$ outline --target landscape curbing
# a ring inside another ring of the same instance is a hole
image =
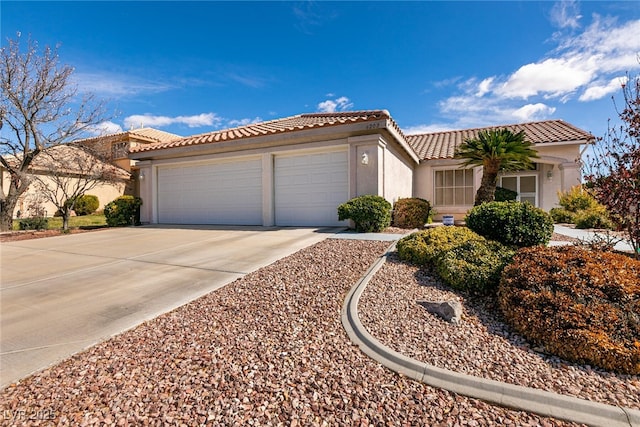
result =
[[[346,298],[341,313],[341,320],[350,340],[366,354],[386,367],[398,373],[431,386],[492,403],[549,417],[595,426],[612,427],[617,426],[640,427],[640,410],[605,404],[537,389],[525,387],[459,373],[436,367],[405,356],[384,345],[369,333],[359,320],[357,305],[364,290],[371,279],[386,261],[390,253],[395,251],[395,241],[383,255],[376,260],[356,285],[351,289]]]

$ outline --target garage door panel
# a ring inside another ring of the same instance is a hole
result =
[[[158,221],[161,223],[262,225],[262,171],[260,158],[242,161],[204,164],[192,166],[167,167],[158,169]]]
[[[275,188],[275,219],[277,225],[291,225],[328,226],[343,225],[345,223],[337,220],[337,206],[348,200],[348,156],[346,150],[337,152],[316,153],[296,156],[276,157],[274,166]]]

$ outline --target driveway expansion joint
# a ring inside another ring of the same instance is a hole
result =
[[[358,303],[361,295],[369,282],[386,261],[389,255],[395,250],[396,242],[393,242],[382,256],[378,258],[359,281],[352,287],[344,302],[341,315],[342,324],[351,341],[370,357],[395,372],[434,387],[495,404],[544,416],[595,426],[612,427],[616,426],[629,427],[640,427],[640,410],[605,404],[537,389],[511,384],[455,372],[424,363],[403,355],[386,346],[371,335],[360,321],[358,314]]]

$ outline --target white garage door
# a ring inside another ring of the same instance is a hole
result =
[[[328,226],[342,225],[346,223],[338,221],[337,212],[337,206],[348,200],[348,161],[347,150],[339,151],[292,156],[276,156],[274,167],[275,193],[275,219],[276,225],[287,226]]]
[[[260,158],[242,161],[224,162],[184,166],[162,167],[158,168],[158,223],[190,224],[262,225],[262,164]]]

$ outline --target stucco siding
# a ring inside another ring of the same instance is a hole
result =
[[[393,204],[399,198],[413,197],[413,166],[391,147],[387,146],[384,152],[384,197]]]

